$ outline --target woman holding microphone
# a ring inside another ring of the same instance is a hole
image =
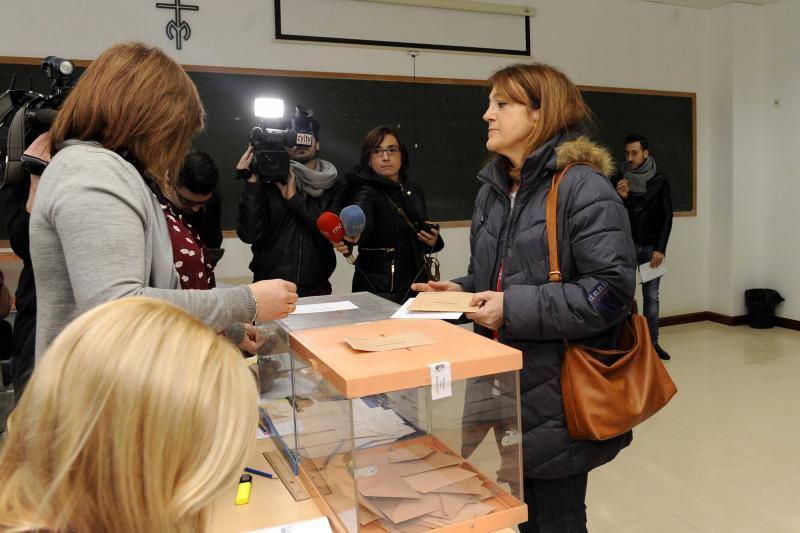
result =
[[[586,531],[585,497],[588,471],[613,459],[632,439],[631,433],[601,442],[571,439],[566,429],[560,384],[564,339],[600,347],[615,346],[618,326],[627,314],[634,295],[635,258],[626,211],[607,178],[612,166],[610,155],[583,135],[591,114],[577,87],[559,70],[543,64],[516,64],[500,70],[489,79],[491,89],[488,108],[483,118],[488,124],[487,148],[496,156],[477,176],[484,183],[476,198],[471,227],[471,256],[467,276],[452,281],[413,284],[414,291],[442,290],[475,292],[472,303],[481,309],[466,316],[475,323],[475,331],[523,351],[523,367],[520,374],[520,398],[522,409],[524,496],[529,510],[529,522],[520,526],[520,531],[572,533]],[[575,162],[562,179],[558,199],[558,250],[564,281],[548,282],[549,260],[544,210],[553,175]]]
[[[386,126],[379,126],[368,132],[362,143],[360,165],[347,175],[347,186],[343,203],[357,205],[365,212],[366,225],[358,240],[359,253],[352,285],[353,291],[368,291],[401,304],[411,295],[411,283],[429,280],[426,257],[443,249],[444,243],[437,226],[429,224],[425,198],[421,188],[408,177],[409,159],[408,151],[397,130]],[[341,254],[349,253],[348,247],[343,242],[335,247]]]

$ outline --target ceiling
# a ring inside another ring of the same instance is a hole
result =
[[[675,5],[699,8],[707,9],[719,7],[731,3],[735,3],[731,0],[643,0],[649,2]],[[763,5],[775,2],[777,0],[738,0],[738,3],[741,3],[755,5]]]

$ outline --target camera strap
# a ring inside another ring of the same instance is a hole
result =
[[[435,281],[440,281],[440,265],[438,259],[429,252],[424,254],[423,265],[419,272],[425,271],[428,280]],[[417,233],[417,228],[406,214],[402,207],[399,207],[389,196],[385,191],[381,191],[386,198],[395,210],[397,215],[404,221],[411,231],[415,238]],[[408,291],[405,296],[408,297]]]
[[[393,208],[398,216],[402,219],[409,228],[414,236],[418,231],[416,227],[405,212],[402,207],[398,206],[390,197],[385,191],[381,191]]]
[[[24,178],[24,166],[22,160],[22,156],[25,150],[25,116],[27,108],[27,103],[15,113],[11,121],[8,130],[7,137],[8,149],[6,155],[6,161],[3,176],[0,176],[0,182],[3,188],[8,185],[15,185],[21,183]]]

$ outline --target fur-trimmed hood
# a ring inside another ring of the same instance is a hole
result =
[[[522,173],[522,186],[525,187],[543,175],[543,171],[547,168],[553,170],[561,170],[571,163],[583,163],[588,164],[607,177],[611,176],[615,169],[613,159],[608,150],[594,142],[587,136],[585,128],[581,126],[576,126],[555,136],[528,156],[523,164]],[[478,179],[486,183],[490,183],[502,191],[506,191],[509,183],[508,173],[506,169],[506,159],[502,157],[496,157],[478,174]]]
[[[556,159],[556,169],[560,170],[572,163],[587,163],[595,168],[608,178],[615,172],[615,165],[612,157],[607,149],[595,143],[585,136],[581,136],[575,139],[567,141],[561,144],[555,149]]]

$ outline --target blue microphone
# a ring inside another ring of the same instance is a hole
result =
[[[340,214],[340,218],[343,224],[346,237],[355,237],[359,235],[363,232],[366,222],[366,216],[362,209],[356,205],[350,205],[343,209]]]

